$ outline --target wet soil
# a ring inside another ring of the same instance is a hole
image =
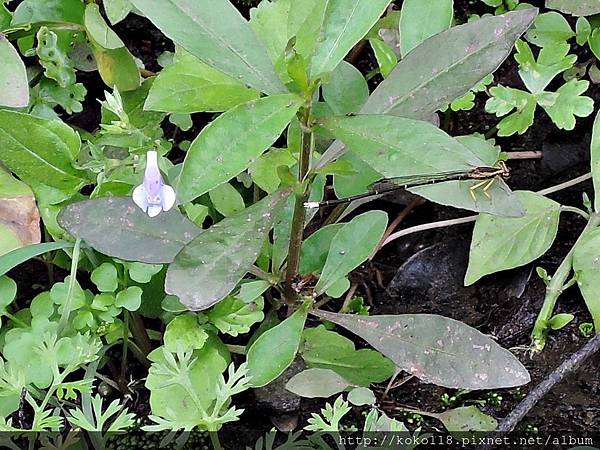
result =
[[[532,265],[486,277],[471,287],[462,287],[462,278],[466,269],[472,224],[420,233],[395,241],[381,250],[373,262],[358,269],[350,280],[357,285],[356,295],[364,296],[372,314],[432,313],[458,319],[495,337],[502,346],[512,348],[531,373],[532,383],[518,391],[500,390],[502,402],[493,408],[489,401],[482,410],[498,418],[504,417],[527,392],[587,340],[578,330],[579,324],[591,321],[577,288],[566,291],[560,298],[556,311],[573,313],[577,318],[562,330],[550,334],[545,351],[532,357],[518,347],[529,346],[529,334],[544,297],[544,285],[534,271],[540,265],[552,274],[573,244],[585,224],[580,218],[563,213],[558,236],[551,250]],[[589,146],[592,117],[578,120],[575,130],[568,132],[557,130],[543,110],[538,109],[534,126],[525,135],[496,139],[504,151],[543,151],[543,159],[510,162],[512,173],[509,183],[513,189],[538,190],[589,172]],[[518,429],[533,436],[561,433],[581,436],[590,431],[600,432],[600,380],[597,374],[600,355],[596,355],[555,388],[533,409]],[[258,401],[254,393],[246,393],[236,398],[236,404],[246,410],[239,422],[226,425],[221,433],[224,447],[228,449],[244,448],[273,427],[272,417],[280,427],[288,428],[298,421],[302,425],[311,414],[319,410],[325,402],[303,400],[298,411],[281,410]],[[411,429],[421,425],[423,431],[439,430],[439,424],[427,418],[423,423],[401,411],[405,405],[438,412],[449,407],[441,401],[445,393],[451,398],[456,392],[411,379],[384,396],[385,385],[374,387],[381,407],[391,416],[405,421]],[[132,15],[115,28],[133,54],[142,60],[149,71],[161,70],[156,60],[163,51],[173,51],[172,45],[147,19]],[[499,120],[484,112],[485,95],[480,94],[472,111],[445,114],[441,121],[448,132],[454,135],[489,132]],[[96,72],[78,74],[88,90],[84,111],[67,119],[70,124],[92,132],[98,127],[100,115],[98,99],[103,99],[105,87]],[[32,262],[11,273],[28,290],[19,292],[23,298],[31,298],[49,286],[45,263]],[[466,216],[466,212],[427,203],[413,209],[401,226],[406,227],[438,220]],[[590,183],[584,183],[551,196],[565,205],[582,206],[582,192],[592,192]],[[522,88],[512,56],[495,74],[496,81],[508,86]],[[456,15],[460,19],[473,12],[490,12],[480,1],[455,0]],[[149,414],[148,393],[140,386],[136,391],[132,407],[141,417]],[[374,55],[366,45],[354,63],[366,74],[375,68]],[[193,138],[210,119],[211,115],[194,115],[194,128],[176,137],[176,142]],[[385,210],[393,221],[405,205],[381,200],[368,206]],[[488,398],[489,393],[476,392],[460,395],[452,406],[468,405]],[[348,415],[348,423],[362,424],[364,419],[358,408]],[[600,104],[600,86],[592,85],[586,94]],[[586,49],[574,47],[580,61],[590,57]],[[132,375],[143,377],[144,369],[132,363]],[[248,16],[248,2],[238,1],[239,9]],[[166,137],[172,136],[173,128],[165,124]],[[372,89],[380,80],[376,77],[371,80]],[[351,336],[359,347],[366,344]],[[331,310],[339,309],[339,304],[331,303]],[[65,276],[58,270],[57,279]]]

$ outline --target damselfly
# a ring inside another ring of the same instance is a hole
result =
[[[505,163],[501,161],[496,167],[476,167],[468,171],[460,171],[444,172],[412,176],[389,178],[381,179],[370,185],[366,193],[345,198],[320,202],[307,202],[304,204],[305,208],[316,208],[339,205],[366,198],[377,196],[398,190],[407,188],[448,181],[471,180],[478,181],[470,188],[470,193],[474,200],[476,200],[475,191],[481,189],[488,198],[490,197],[488,191],[498,177],[504,179],[508,178],[510,173],[508,168]]]

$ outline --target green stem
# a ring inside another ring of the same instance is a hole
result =
[[[560,210],[562,211],[560,212],[571,212],[579,215],[587,220],[591,219],[590,218],[589,214],[586,212],[576,207],[566,206],[561,206]]]
[[[549,328],[548,324],[553,314],[556,303],[558,298],[565,289],[565,284],[572,268],[574,249],[588,231],[597,227],[600,223],[600,214],[594,212],[590,217],[588,223],[576,242],[562,262],[551,279],[547,287],[544,302],[536,320],[532,333],[532,346],[533,350],[539,352],[544,348]]]
[[[74,246],[72,256],[69,285],[68,287],[67,296],[62,313],[59,324],[59,331],[63,331],[66,326],[71,312],[71,306],[76,281],[76,277],[80,253],[81,239],[77,239]]]
[[[223,448],[221,445],[217,432],[209,432],[210,437],[214,450],[223,450]]]
[[[126,373],[128,354],[128,345],[130,322],[130,314],[126,311],[124,315],[123,338],[123,343],[121,364],[120,379],[119,385],[126,386]]]
[[[12,314],[8,312],[4,312],[3,315],[4,315],[13,322],[19,326],[23,328],[27,328],[30,326]]]
[[[296,194],[291,230],[285,279],[285,291],[287,303],[294,303],[297,299],[297,293],[293,288],[293,283],[298,273],[301,247],[305,223],[305,209],[304,204],[308,199],[310,192],[310,184],[308,181],[301,191]],[[301,120],[302,136],[302,146],[300,156],[298,180],[300,184],[304,183],[309,171],[310,160],[314,144],[314,136],[312,131],[309,126],[310,116],[310,108],[303,111]]]

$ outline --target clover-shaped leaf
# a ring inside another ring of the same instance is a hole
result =
[[[535,111],[537,106],[535,95],[524,91],[499,85],[490,89],[491,98],[486,103],[485,110],[489,113],[494,113],[498,117],[504,116],[516,109],[516,111],[506,117],[497,125],[498,131],[498,136],[509,136],[516,133],[522,134],[533,124]]]
[[[532,93],[536,94],[542,92],[555,77],[560,73],[572,67],[577,59],[577,55],[568,55],[570,48],[569,44],[565,42],[559,42],[554,45],[541,48],[537,62],[530,47],[525,41],[518,41],[516,45],[518,53],[514,56],[519,64],[519,74],[525,85]]]
[[[99,291],[104,292],[113,292],[117,289],[118,285],[118,275],[115,266],[109,263],[104,263],[92,271],[91,277],[91,281],[96,285]]]
[[[143,292],[141,288],[136,286],[135,286],[125,289],[127,290],[122,291],[117,294],[115,302],[115,306],[124,308],[130,311],[135,311],[140,308],[142,294]]]
[[[194,350],[201,349],[208,338],[208,334],[199,324],[196,314],[186,314],[175,317],[167,326],[164,336],[164,344],[167,350],[174,352],[177,351],[177,347],[180,346],[185,350]]]
[[[128,271],[130,278],[135,281],[142,284],[149,283],[154,275],[158,273],[162,270],[163,266],[159,264],[149,264],[138,262],[126,262],[124,264]]]
[[[572,79],[557,90],[557,96],[555,102],[550,105],[541,104],[558,128],[566,130],[570,130],[574,129],[576,122],[576,117],[588,117],[593,111],[594,103],[591,98],[581,95],[589,88],[589,82],[585,80],[580,80]]]
[[[4,313],[9,304],[15,299],[17,291],[17,287],[15,282],[7,276],[2,276],[0,279],[0,314]]]

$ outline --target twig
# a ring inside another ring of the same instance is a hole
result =
[[[344,314],[347,310],[352,299],[353,298],[358,286],[356,283],[353,283],[350,288],[346,295],[345,299],[341,308],[339,312]]]
[[[491,436],[498,437],[513,431],[516,426],[525,416],[554,386],[565,378],[569,374],[574,371],[585,361],[600,349],[600,335],[596,335],[552,372],[539,384],[531,391],[499,425],[496,430],[491,433]],[[480,446],[479,450],[487,449],[491,446]]]
[[[544,189],[536,192],[542,195],[546,195],[560,191],[568,188],[588,180],[592,178],[592,173],[588,173],[566,182]]]
[[[536,159],[540,159],[544,156],[542,151],[511,151],[506,153],[509,160],[517,160]]]
[[[388,238],[398,227],[406,218],[414,208],[422,202],[422,198],[416,197],[411,203],[404,208],[393,222],[389,226],[385,232],[380,242],[375,249],[369,258],[370,262],[383,246],[385,242]]]

